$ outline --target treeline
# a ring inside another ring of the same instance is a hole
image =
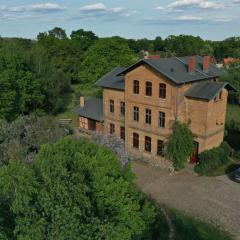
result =
[[[240,38],[230,38],[221,42],[205,41],[199,37],[188,36],[184,35],[176,36],[170,36],[165,39],[158,37],[154,40],[142,39],[137,40],[120,38],[121,37],[100,38],[90,31],[86,31],[82,29],[72,32],[69,38],[63,29],[59,28],[55,28],[50,31],[38,34],[37,40],[0,38],[0,119],[11,121],[15,119],[20,115],[26,115],[30,113],[36,113],[37,115],[54,114],[65,110],[66,105],[64,96],[70,93],[74,84],[78,84],[80,94],[96,95],[98,90],[94,88],[95,81],[113,68],[119,66],[127,66],[133,63],[142,56],[141,50],[149,51],[151,53],[160,53],[162,57],[175,55],[180,56],[197,54],[202,55],[208,54],[216,56],[219,61],[228,56],[240,58]]]

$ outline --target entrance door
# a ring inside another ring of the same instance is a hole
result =
[[[96,131],[96,121],[89,119],[88,120],[88,129],[92,131]]]
[[[192,155],[190,159],[190,163],[192,164],[196,164],[198,161],[198,157],[199,143],[195,141],[194,143],[195,147],[194,145],[194,150]]]

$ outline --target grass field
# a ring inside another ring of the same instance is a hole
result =
[[[231,104],[228,104],[227,111],[227,120],[226,118],[227,122],[228,122],[232,120],[239,122],[240,122],[240,106]]]
[[[224,232],[213,226],[207,224],[201,221],[191,218],[176,210],[169,210],[169,215],[173,224],[175,232],[175,240],[227,240],[231,240],[232,238],[229,233]]]

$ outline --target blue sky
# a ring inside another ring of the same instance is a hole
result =
[[[63,27],[69,35],[71,31],[81,28],[94,31],[98,36],[110,36],[117,35],[128,38],[141,38],[146,37],[152,39],[159,35],[164,38],[170,35],[189,34],[200,36],[205,39],[220,40],[232,36],[240,36],[240,30],[239,26],[240,20],[240,0],[171,0],[95,0],[67,0],[49,1],[40,0],[36,1],[30,0],[0,0],[0,35],[4,37],[11,37],[15,36],[20,37],[36,38],[38,33],[49,30],[56,26]]]

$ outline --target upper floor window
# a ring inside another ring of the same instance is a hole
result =
[[[146,96],[152,96],[152,82],[146,82]]]
[[[125,115],[125,102],[120,102],[120,111],[122,115]]]
[[[125,140],[125,127],[120,127],[120,137],[124,142]]]
[[[114,134],[115,132],[115,125],[111,123],[110,124],[110,134]]]
[[[165,113],[163,112],[159,112],[159,120],[158,125],[160,128],[164,128],[165,126]]]
[[[151,124],[151,109],[146,109],[145,122],[147,124]]]
[[[133,117],[134,121],[139,121],[139,108],[140,107],[134,106],[133,111]]]
[[[110,112],[113,113],[114,113],[114,100],[110,100]]]
[[[219,96],[219,100],[222,100],[223,93],[221,92],[223,91],[220,91]]]
[[[164,142],[162,140],[158,140],[157,143],[157,155],[160,156],[164,156]]]
[[[165,99],[166,97],[166,84],[161,83],[160,85],[159,83],[159,98],[161,98]]]
[[[151,138],[147,136],[145,136],[145,151],[150,152],[151,152]]]
[[[139,148],[139,134],[135,133],[133,133],[133,147],[135,148]]]
[[[138,80],[134,80],[133,83],[133,93],[135,94],[139,94],[139,81]]]

